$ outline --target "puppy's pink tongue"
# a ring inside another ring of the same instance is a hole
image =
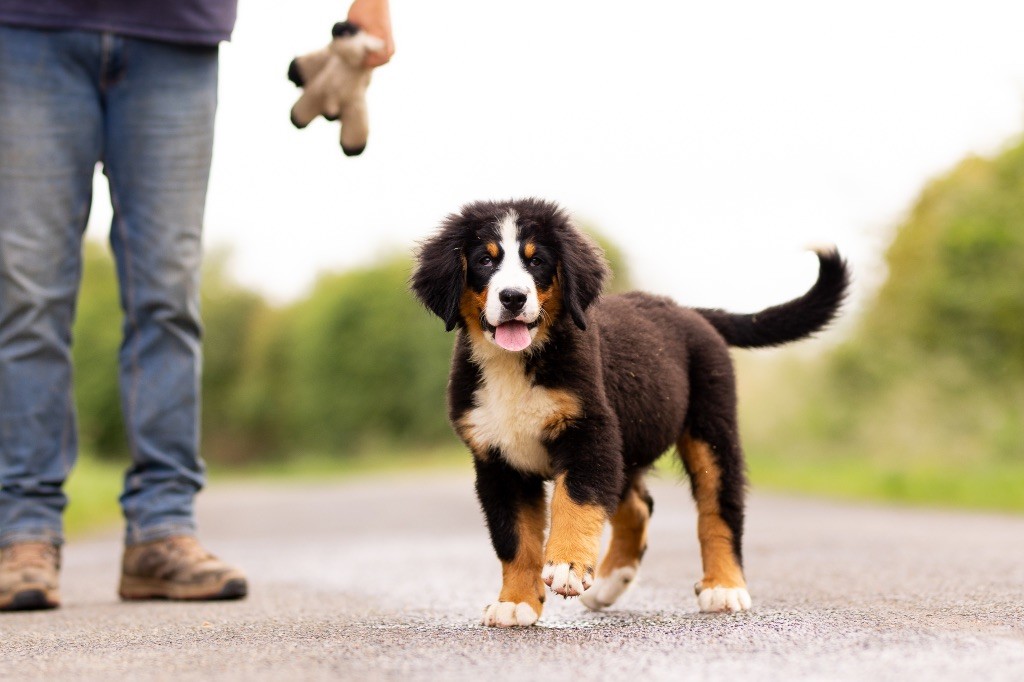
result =
[[[526,324],[518,321],[512,321],[498,325],[494,333],[495,342],[502,348],[506,350],[517,352],[526,348],[530,345],[531,341],[529,330]]]

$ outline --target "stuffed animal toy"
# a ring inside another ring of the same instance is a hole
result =
[[[335,24],[332,31],[333,39],[325,48],[293,59],[289,67],[288,78],[304,91],[291,109],[291,123],[301,130],[319,115],[329,120],[341,120],[341,148],[347,156],[358,156],[365,148],[368,135],[368,120],[365,97],[372,69],[362,67],[367,53],[384,49],[384,41],[363,31],[355,24],[347,21]]]

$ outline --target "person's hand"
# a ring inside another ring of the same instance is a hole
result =
[[[354,0],[348,12],[347,20],[357,25],[369,34],[382,39],[385,44],[383,50],[368,53],[362,66],[372,68],[388,63],[395,51],[392,33],[388,0]]]

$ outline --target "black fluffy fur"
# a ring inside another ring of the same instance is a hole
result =
[[[444,322],[447,330],[459,328],[452,363],[448,397],[450,419],[458,432],[460,421],[476,406],[475,397],[482,384],[483,370],[473,353],[473,344],[488,343],[459,312],[464,288],[481,291],[475,275],[467,269],[467,257],[496,234],[498,223],[511,209],[517,212],[520,241],[528,240],[556,256],[562,313],[550,322],[545,343],[523,350],[523,369],[533,386],[563,390],[579,399],[582,414],[551,439],[537,433],[548,453],[551,477],[564,475],[570,496],[580,504],[600,504],[612,514],[632,484],[665,452],[687,435],[708,445],[720,471],[719,512],[732,531],[736,558],[741,561],[745,485],[744,466],[737,428],[735,384],[729,346],[752,347],[777,345],[808,336],[833,320],[844,298],[849,280],[845,263],[835,251],[821,251],[819,279],[804,296],[752,315],[683,307],[664,297],[639,292],[599,297],[609,271],[599,247],[575,228],[564,210],[549,201],[528,200],[474,203],[447,217],[436,234],[423,243],[410,285],[421,302]],[[537,494],[538,472],[517,472],[508,463],[503,452],[488,444],[486,452],[477,452],[477,491],[489,523],[495,549],[502,559],[515,555],[516,540],[514,522],[517,505],[533,499]]]

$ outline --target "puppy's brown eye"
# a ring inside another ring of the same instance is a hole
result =
[[[544,262],[541,258],[537,257],[532,257],[528,262],[528,266],[533,267],[537,267],[542,266]]]
[[[487,255],[481,257],[478,261],[479,265],[486,267],[489,267],[493,265],[493,261],[491,257]]]

